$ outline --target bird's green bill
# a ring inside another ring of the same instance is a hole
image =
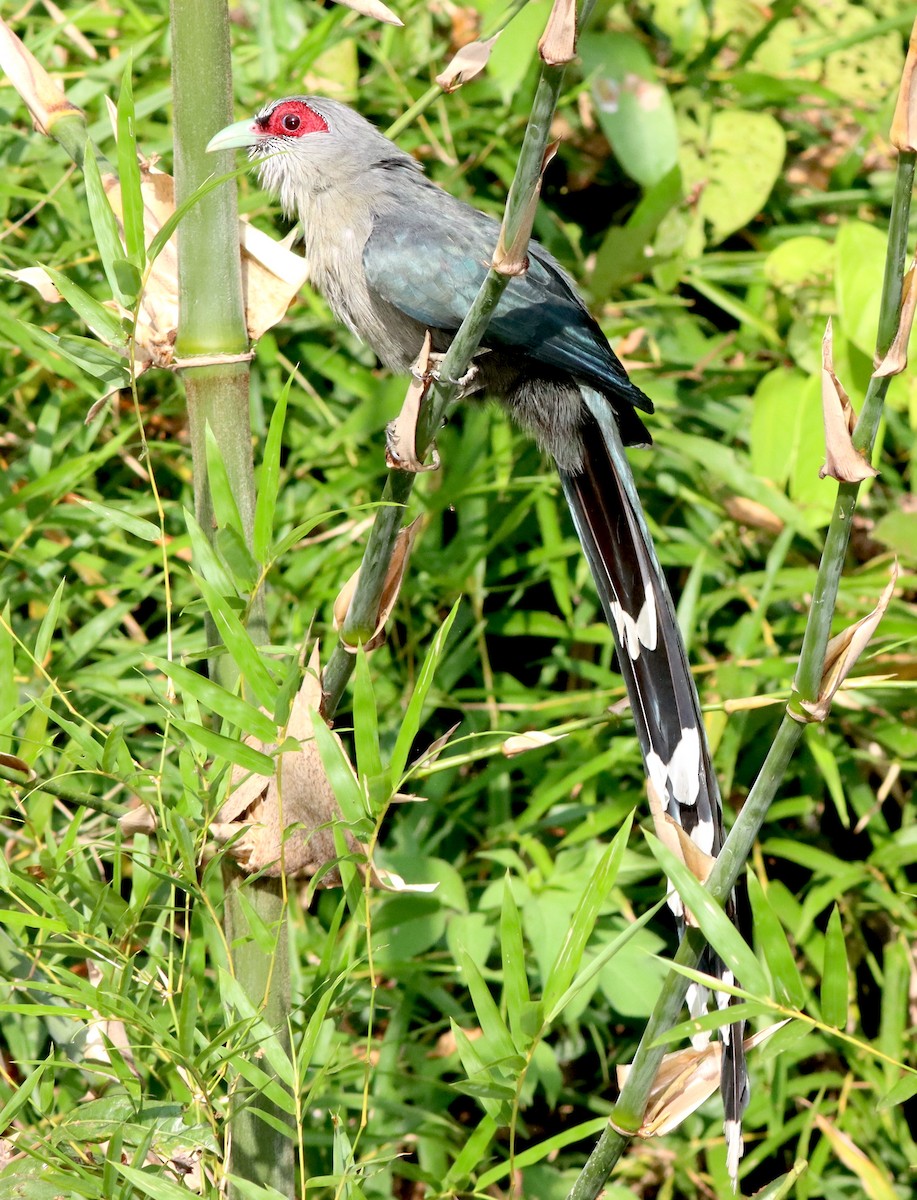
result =
[[[206,149],[209,152],[254,146],[259,141],[260,133],[252,119],[248,118],[228,126],[217,133],[208,143]]]

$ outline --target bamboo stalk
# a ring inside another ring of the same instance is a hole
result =
[[[706,886],[717,901],[722,904],[737,881],[810,717],[800,701],[817,699],[859,485],[842,482],[839,486],[833,516],[827,533],[803,641],[793,695],[760,773],[714,865]],[[636,1136],[665,1047],[652,1044],[679,1020],[689,981],[676,971],[670,971],[636,1052],[634,1061],[606,1128],[567,1196],[567,1200],[596,1200],[632,1137]],[[910,208],[917,155],[906,150],[899,157],[886,260],[877,341],[877,362],[883,358],[897,331],[902,294]],[[875,443],[889,380],[872,378],[853,436],[854,446],[868,454]],[[698,931],[689,927],[674,959],[679,965],[697,968],[705,943]]]
[[[208,425],[215,437],[227,471],[248,543],[252,535],[255,497],[249,411],[249,371],[245,361],[202,367],[193,366],[194,355],[241,355],[248,347],[242,293],[235,181],[229,181],[208,194],[184,217],[179,230],[180,317],[176,353],[182,361],[191,435],[196,517],[208,536],[215,532],[212,501],[207,476],[206,437]],[[228,10],[222,0],[171,0],[176,198],[179,205],[214,173],[233,169],[228,152],[217,162],[204,151],[210,137],[233,118]],[[289,969],[284,888],[280,880],[245,881],[234,864],[224,867],[226,933],[235,976],[252,1003],[288,1049]],[[279,1107],[259,1096],[258,1114],[241,1088],[233,1095],[228,1172],[246,1182],[292,1198],[295,1193],[294,1138]],[[256,920],[276,932],[274,948],[265,949],[251,930],[241,896],[242,888]],[[249,614],[249,631],[257,642],[266,642],[265,615],[260,591]],[[225,686],[236,685],[229,655],[211,658],[211,675]]]

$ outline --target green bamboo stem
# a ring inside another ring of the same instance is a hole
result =
[[[360,569],[360,578],[341,631],[341,637],[323,673],[323,715],[332,718],[356,663],[352,648],[369,638],[374,630],[385,578],[401,521],[402,507],[410,497],[415,475],[393,469],[389,474],[381,498],[388,503],[377,512]],[[416,446],[418,457],[424,458],[449,408],[459,396],[460,387],[447,381],[459,380],[467,372],[489,322],[510,277],[491,268],[438,370],[439,381],[434,384],[422,407],[417,427]],[[544,65],[506,206],[505,245],[513,244],[539,182],[552,119],[563,82],[565,68]]]
[[[192,447],[196,517],[208,536],[215,532],[206,461],[206,430],[212,430],[227,470],[247,541],[251,541],[255,498],[249,410],[248,348],[242,293],[235,181],[230,181],[204,196],[186,215],[179,228],[180,318],[175,354],[183,366]],[[215,160],[204,151],[209,138],[233,118],[228,11],[222,0],[171,0],[176,196],[179,205],[213,174],[233,170],[228,151]],[[228,864],[224,870],[226,931],[237,981],[284,1045],[288,1046],[290,991],[284,890],[280,881],[244,881],[238,870]],[[292,1200],[295,1193],[294,1138],[281,1108],[258,1096],[257,1113],[241,1086],[233,1097],[229,1174]],[[242,888],[258,922],[277,932],[275,947],[264,950],[249,923],[240,896]],[[257,642],[267,641],[263,602],[259,592],[250,612],[249,631]],[[211,660],[211,674],[228,687],[236,683],[230,656],[220,655]],[[220,365],[194,366],[193,358],[200,355],[225,356],[230,361]]]
[[[690,980],[672,970],[666,978],[659,998],[641,1039],[632,1066],[606,1128],[569,1193],[567,1200],[597,1200],[613,1168],[640,1126],[654,1080],[667,1047],[653,1044],[679,1019]],[[772,744],[762,769],[716,861],[705,887],[721,905],[733,888],[755,841],[801,736],[803,727],[789,717],[785,717]],[[673,960],[681,966],[696,968],[707,943],[699,930],[688,928]]]
[[[87,124],[84,116],[80,113],[74,112],[61,117],[52,124],[50,134],[62,147],[76,165],[82,167],[87,135]]]
[[[717,901],[722,904],[736,882],[779,787],[809,717],[799,701],[817,698],[859,484],[839,484],[834,512],[826,538],[801,651],[795,687],[797,695],[791,701],[761,771],[717,859],[706,886]],[[679,1019],[689,981],[674,970],[667,977],[607,1127],[569,1193],[567,1200],[596,1200],[631,1138],[637,1134],[666,1047],[653,1045]],[[877,342],[878,358],[884,357],[897,331],[906,258],[909,214],[917,156],[909,152],[900,154],[889,232]],[[872,378],[853,437],[854,445],[869,454],[875,442],[889,380]],[[697,930],[688,929],[673,961],[682,966],[697,967],[705,942]]]
[[[810,719],[802,703],[816,700],[821,682],[826,647],[831,634],[831,626],[852,525],[852,518],[860,487],[860,483],[841,483],[839,487],[817,577],[794,685],[795,694],[788,709],[802,720]],[[917,157],[912,151],[899,154],[891,215],[877,338],[877,358],[884,358],[895,336],[899,319],[907,245],[909,217]],[[854,446],[868,457],[873,448],[890,379],[872,377],[853,436]]]

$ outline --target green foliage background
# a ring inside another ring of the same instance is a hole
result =
[[[0,789],[4,818],[0,1111],[17,1156],[0,1173],[0,1196],[184,1196],[180,1173],[200,1160],[205,1195],[216,1194],[230,1067],[288,1107],[311,1196],[566,1195],[611,1106],[615,1065],[630,1060],[675,940],[663,912],[633,928],[665,890],[658,866],[639,834],[607,847],[633,810],[647,821],[642,771],[604,623],[554,478],[534,449],[488,406],[469,402],[437,441],[444,467],[415,490],[426,523],[385,645],[358,671],[354,717],[337,720],[365,783],[353,802],[380,864],[437,890],[427,895],[335,890],[293,889],[294,1058],[288,1061],[236,992],[219,923],[220,874],[207,831],[227,790],[231,737],[246,716],[188,672],[171,685],[161,663],[170,658],[196,670],[206,657],[204,592],[189,560],[236,605],[265,566],[274,701],[289,699],[303,642],[332,646],[331,603],[358,564],[368,511],[382,487],[382,432],[404,393],[310,294],[257,346],[252,405],[258,464],[283,384],[289,389],[271,546],[256,565],[239,552],[224,505],[221,561],[207,562],[185,512],[193,507],[182,398],[171,376],[157,371],[85,423],[107,367],[83,341],[85,326],[8,275],[0,299],[0,750],[29,762],[37,782]],[[598,5],[556,118],[560,142],[535,231],[570,270],[656,408],[653,450],[633,453],[636,474],[695,662],[728,810],[736,810],[754,780],[787,696],[835,484],[821,480],[820,342],[832,315],[837,371],[856,402],[870,377],[894,158],[887,137],[911,14],[892,3],[678,3]],[[748,1194],[807,1164],[781,1195],[907,1197],[917,1154],[907,1126],[914,1078],[914,708],[917,530],[910,461],[917,393],[907,374],[892,384],[876,483],[866,490],[836,616],[839,629],[871,610],[897,553],[902,579],[879,636],[826,726],[809,728],[749,869],[755,947],[769,984],[759,1023],[801,1013],[754,1056],[743,1189]],[[317,90],[350,100],[385,129],[413,106],[471,30],[494,28],[503,11],[407,2],[400,31],[318,3],[244,5],[233,13],[239,115],[280,94]],[[534,50],[550,5],[530,0],[500,38],[485,75],[417,111],[398,136],[445,188],[499,214],[536,82]],[[95,57],[36,7],[16,29],[87,113],[96,145],[115,159],[107,108],[131,54],[138,143],[170,161],[168,12],[157,4],[67,7]],[[10,87],[0,92],[0,256],[8,272],[43,263],[108,299],[79,173],[31,127]],[[719,1104],[712,1099],[670,1136],[633,1145],[607,1195],[728,1195]],[[570,929],[588,939],[563,1009],[545,1025],[545,994],[558,1000],[559,952]],[[157,812],[159,831],[124,839],[114,817],[136,796]],[[391,760],[420,753],[458,721],[447,751],[404,777]],[[536,729],[564,737],[511,759],[501,750],[508,734]],[[262,194],[248,186],[243,207],[265,229],[278,225]],[[587,966],[626,930],[633,934],[595,971]],[[399,788],[423,801],[391,806]],[[264,1064],[295,1091],[286,1099]]]

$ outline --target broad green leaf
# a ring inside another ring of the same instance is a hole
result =
[[[780,124],[770,113],[731,108],[716,110],[702,108],[692,117],[685,117],[679,123],[681,138],[679,157],[685,191],[703,185],[698,201],[700,213],[709,232],[709,245],[717,245],[731,234],[747,225],[761,212],[782,170],[786,148],[785,134]]]
[[[579,49],[589,81],[599,123],[621,167],[633,179],[647,189],[658,183],[676,167],[678,160],[678,136],[673,106],[665,86],[659,82],[655,63],[644,45],[631,35],[617,32],[585,33],[580,40]]]
[[[224,596],[231,597],[235,594],[235,586],[230,571],[190,511],[185,509],[183,514],[190,538],[192,551],[192,561],[197,571]]]
[[[63,357],[93,379],[99,380],[106,388],[106,393],[130,386],[130,372],[128,362],[123,352],[109,347],[96,340],[71,335],[57,336],[37,326],[22,322],[22,327],[28,330],[32,338],[54,353]]]
[[[33,1093],[40,1082],[47,1068],[51,1065],[52,1059],[48,1058],[29,1071],[21,1084],[15,1088],[12,1095],[5,1105],[0,1108],[0,1127],[7,1129],[29,1102]]]
[[[792,293],[801,288],[824,284],[833,274],[836,253],[833,244],[827,238],[804,235],[782,240],[768,255],[764,264],[765,277],[772,286],[788,293]]]
[[[917,563],[917,513],[901,509],[896,509],[879,518],[871,532],[871,537],[885,545],[912,567]]]
[[[216,434],[208,421],[205,430],[206,453],[208,484],[217,523],[219,527],[231,527],[241,534],[243,527],[236,499]]]
[[[653,1046],[670,1045],[689,1041],[692,1036],[702,1032],[713,1032],[737,1022],[768,1016],[776,1021],[775,1005],[766,1001],[744,1001],[721,1009],[715,1008],[699,1017],[685,1020],[661,1033],[653,1042]],[[705,987],[716,987],[716,980],[699,972],[700,977],[705,980]]]
[[[253,592],[257,585],[260,577],[260,570],[242,536],[235,526],[225,525],[217,530],[214,542],[216,549],[232,575],[237,590],[244,594]]]
[[[517,1153],[512,1161],[512,1169],[520,1170],[547,1159],[551,1159],[561,1150],[580,1141],[591,1141],[608,1127],[607,1118],[602,1117],[583,1122],[543,1140]],[[500,1180],[509,1176],[511,1168],[510,1160],[504,1156],[502,1163],[478,1176],[477,1184],[479,1192],[489,1189]],[[606,1183],[602,1189],[603,1200],[629,1200],[634,1195],[631,1190],[617,1189],[615,1185]]]
[[[800,371],[784,367],[777,367],[762,377],[754,394],[750,438],[751,467],[755,474],[781,487],[786,485],[794,469],[799,452],[801,422],[808,377]]]
[[[497,1135],[498,1127],[493,1117],[485,1115],[479,1121],[458,1153],[443,1181],[442,1192],[447,1195],[449,1190],[460,1190],[463,1184],[478,1172],[480,1165],[485,1159],[489,1147]]]
[[[80,503],[98,516],[103,523],[103,527],[107,524],[116,526],[141,539],[148,542],[158,542],[162,537],[162,530],[158,525],[146,519],[131,514],[123,509],[85,499]]]
[[[487,65],[487,73],[495,82],[504,100],[514,95],[522,85],[534,62],[537,43],[544,31],[551,8],[549,0],[529,0],[495,43]]]
[[[647,926],[665,905],[665,900],[660,900],[636,920],[628,923],[624,930],[599,950],[586,964],[573,980],[570,986],[556,1001],[550,1010],[546,1010],[546,1020],[551,1023],[570,1005],[580,997],[584,990],[589,988],[594,980],[625,946]]]
[[[814,760],[825,783],[842,825],[848,830],[851,825],[851,821],[836,753],[837,747],[823,726],[818,726],[807,730],[806,745]]]
[[[44,667],[48,658],[51,644],[60,616],[61,605],[66,584],[66,580],[62,579],[49,601],[47,609],[43,617],[35,640],[34,657],[37,664]]]
[[[62,296],[77,314],[102,341],[113,347],[120,348],[126,346],[126,335],[121,319],[61,272],[46,266],[45,270]]]
[[[495,1062],[501,1062],[514,1058],[518,1053],[509,1030],[503,1020],[487,985],[478,967],[466,952],[460,951],[460,960],[463,973],[468,984],[475,1012],[484,1037],[476,1045],[482,1051],[486,1051],[486,1061]],[[485,1061],[483,1053],[481,1061]]]
[[[597,299],[607,298],[635,275],[645,274],[648,265],[647,252],[662,222],[681,200],[682,187],[680,170],[676,164],[646,192],[624,226],[612,225],[608,230],[597,252],[591,280],[591,291]]]
[[[135,1188],[138,1195],[148,1197],[152,1200],[187,1200],[188,1192],[184,1185],[172,1182],[164,1176],[157,1175],[145,1170],[138,1169],[119,1162],[116,1166],[119,1173]]]
[[[320,715],[316,713],[313,717],[313,732],[323,766],[345,821],[353,826],[365,821],[373,815],[368,810],[366,798],[341,745]]]
[[[899,1079],[880,1101],[878,1106],[880,1110],[893,1107],[905,1103],[917,1094],[917,1072],[910,1072]]]
[[[275,1075],[287,1088],[294,1089],[296,1082],[293,1065],[278,1033],[272,1028],[239,981],[227,970],[221,967],[218,971],[220,994],[224,1004],[235,1011],[241,1019],[249,1023],[250,1027],[249,1035],[259,1048],[258,1058],[264,1060],[269,1064]],[[292,1095],[287,1103],[292,1108]]]
[[[836,262],[835,279],[837,304],[844,333],[857,348],[871,360],[875,349],[880,308],[883,274],[886,255],[886,234],[873,225],[858,221],[845,221],[840,226],[835,243]]]

